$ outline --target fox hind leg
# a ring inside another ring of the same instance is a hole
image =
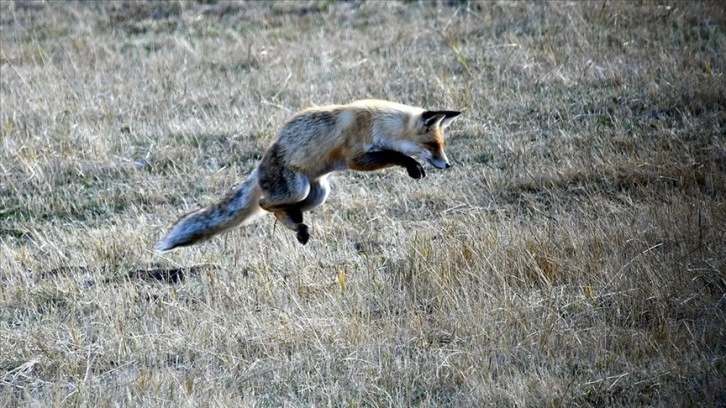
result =
[[[263,196],[259,202],[260,207],[267,211],[272,212],[284,226],[296,232],[296,238],[302,244],[306,244],[309,239],[309,228],[303,221],[302,209],[301,204],[310,193],[311,185],[306,176],[286,168],[278,168],[271,172],[264,172],[264,166],[260,166],[259,183]]]
[[[291,230],[296,232],[296,239],[302,244],[306,244],[309,239],[309,228],[303,221],[303,214],[301,208],[298,204],[291,204],[269,205],[265,204],[265,198],[260,200],[260,206],[267,211],[272,212],[279,221],[286,227]]]
[[[288,219],[298,225],[292,229],[296,231],[296,238],[303,245],[307,243],[309,239],[309,229],[307,225],[303,223],[303,212],[309,211],[325,202],[329,194],[329,186],[327,178],[323,177],[310,183],[309,191],[304,200],[294,204],[288,204],[283,206],[285,213],[284,215],[278,215],[281,213],[275,213],[278,219],[285,218],[285,223]]]
[[[310,182],[310,189],[308,194],[303,201],[299,203],[300,210],[303,212],[309,211],[322,204],[327,200],[330,190],[329,182],[326,175],[316,180]]]
[[[297,204],[281,205],[273,212],[277,219],[281,221],[285,226],[294,231],[296,231],[296,239],[303,245],[307,243],[309,239],[309,227],[303,223],[303,215],[301,207]]]

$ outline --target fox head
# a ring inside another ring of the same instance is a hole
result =
[[[443,148],[445,143],[444,136],[444,129],[462,112],[456,111],[424,111],[416,121],[416,134],[414,138],[414,142],[419,149],[416,155],[427,161],[436,168],[443,169],[451,167]]]

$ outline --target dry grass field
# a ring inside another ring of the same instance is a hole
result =
[[[726,407],[726,12],[719,2],[436,2],[143,3],[2,1],[0,11],[0,406],[506,406],[529,407],[589,406]],[[447,153],[454,167],[445,171],[427,167],[428,178],[413,181],[401,167],[373,173],[336,172],[329,202],[307,215],[313,236],[306,247],[270,216],[197,246],[159,255],[151,249],[180,215],[213,202],[248,175],[287,117],[301,108],[373,97],[436,109],[460,109],[466,112],[448,130]]]

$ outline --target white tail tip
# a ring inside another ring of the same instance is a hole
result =
[[[155,245],[154,250],[158,253],[163,253],[173,249],[173,246],[169,245],[169,244],[165,238],[164,240],[160,241]]]

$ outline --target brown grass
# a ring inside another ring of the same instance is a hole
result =
[[[312,406],[726,406],[726,79],[726,13],[718,1],[659,4],[649,2],[255,3],[44,3],[0,2],[0,404],[4,406]],[[342,103],[368,96],[433,108],[467,110],[451,128],[447,150],[454,167],[416,182],[399,169],[369,174],[337,173],[329,202],[308,216],[314,231],[305,248],[269,217],[202,245],[159,256],[150,250],[178,215],[213,201],[246,177],[289,113],[313,104]]]

